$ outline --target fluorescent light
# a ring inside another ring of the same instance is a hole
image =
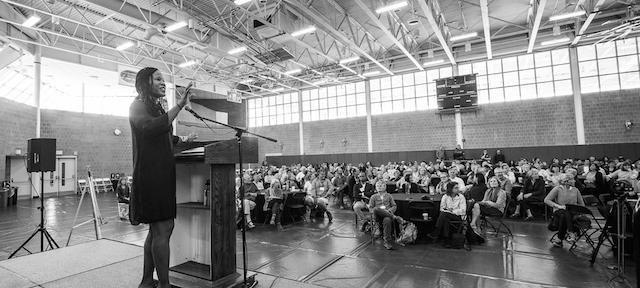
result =
[[[391,11],[404,7],[408,5],[408,2],[406,1],[401,1],[403,2],[398,2],[381,7],[375,10],[376,12],[376,13],[380,14],[386,12]]]
[[[323,79],[313,82],[312,83],[312,84],[317,86],[318,85],[324,84],[326,81],[325,79]]]
[[[437,60],[425,62],[424,61],[423,66],[431,66],[437,64],[443,63],[444,61],[443,59],[439,59]]]
[[[188,67],[196,64],[196,61],[194,60],[191,60],[187,61],[178,65],[180,66],[178,67],[183,68]]]
[[[571,18],[582,16],[586,13],[585,12],[584,10],[579,10],[577,11],[572,12],[556,15],[554,15],[549,18],[549,21],[557,21],[566,19]]]
[[[292,69],[294,70],[290,70],[283,73],[287,75],[296,74],[302,71],[301,69]]]
[[[380,74],[380,71],[379,70],[375,70],[373,71],[369,71],[362,74],[362,76],[363,76],[367,77],[376,75]]]
[[[450,37],[450,41],[453,41],[451,42],[467,39],[472,38],[477,36],[479,34],[476,32],[471,32],[473,33],[462,34]]]
[[[550,40],[545,41],[541,42],[542,47],[543,46],[546,46],[558,44],[566,42],[568,42],[571,40],[567,37],[562,37],[564,38],[561,38]]]
[[[339,61],[339,64],[344,64],[354,62],[359,60],[361,58],[358,56],[354,56],[352,57],[346,58]]]
[[[234,48],[228,51],[229,52],[227,53],[232,55],[241,53],[247,50],[247,48],[243,46],[235,48]]]
[[[186,26],[187,26],[187,22],[183,21],[181,21],[170,25],[165,28],[165,31],[170,32],[177,30]]]
[[[41,19],[40,17],[34,14],[35,15],[32,15],[23,22],[23,26],[28,27],[32,27],[40,21]]]
[[[273,89],[272,92],[280,92],[284,90],[284,88],[275,88],[277,89]]]
[[[116,47],[116,50],[121,51],[125,50],[135,45],[134,44],[134,43],[130,41],[126,42]]]
[[[234,3],[236,5],[242,5],[247,3],[251,1],[252,0],[235,0]]]
[[[297,37],[302,35],[311,33],[317,30],[315,26],[311,26],[306,28],[305,28],[292,32],[291,35],[293,37]]]

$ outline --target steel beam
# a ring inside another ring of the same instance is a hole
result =
[[[393,42],[398,49],[420,70],[425,70],[422,66],[416,59],[404,46],[376,16],[366,4],[361,0],[352,0],[367,16],[384,34],[388,38]]]
[[[533,50],[537,36],[541,21],[543,15],[547,0],[531,0],[531,6],[530,8],[532,12],[528,15],[535,18],[528,18],[528,22],[530,25],[530,33],[528,46],[527,53],[531,53]]]
[[[588,13],[589,13],[587,19],[582,23],[571,44],[572,45],[576,45],[581,39],[592,22],[595,18],[600,12],[600,7],[607,1],[605,0],[598,0],[594,6],[590,9],[588,8],[584,10]],[[579,6],[581,5],[576,5],[576,9],[580,9]]]
[[[448,29],[445,24],[444,16],[442,14],[437,1],[431,0],[417,0],[419,5],[434,33],[439,41],[442,48],[452,65],[456,64],[455,58],[454,58],[451,47],[449,46],[448,39],[450,36]]]
[[[490,24],[489,17],[488,0],[480,0],[480,6],[481,10],[483,27],[484,31],[485,44],[486,48],[487,59],[492,59],[493,55],[492,54],[491,39]]]
[[[336,29],[326,20],[324,16],[320,13],[296,0],[284,0],[289,7],[296,10],[310,20],[320,28],[344,45],[352,50],[368,59],[389,74],[392,75],[394,74],[385,66],[363,49],[349,39],[341,32]]]

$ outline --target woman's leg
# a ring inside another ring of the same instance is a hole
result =
[[[564,240],[566,236],[567,231],[571,224],[571,221],[569,216],[569,212],[565,210],[562,210],[563,213],[558,213],[559,220],[558,233],[558,237],[560,240]]]
[[[472,211],[472,219],[471,224],[470,222],[471,227],[477,227],[476,224],[477,221],[480,216],[480,207],[478,203],[475,203],[473,208]]]
[[[152,253],[152,239],[151,224],[144,244],[143,269],[143,275],[142,280],[139,286],[139,288],[153,287],[153,273],[155,269],[154,261]]]
[[[174,220],[172,219],[151,223],[151,227],[150,231],[152,236],[151,251],[159,281],[158,288],[170,288],[169,279],[169,265],[170,251],[169,242],[174,226]]]

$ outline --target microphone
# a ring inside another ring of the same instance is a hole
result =
[[[200,119],[204,118],[198,114],[194,111],[188,106],[185,106],[184,109],[190,113],[195,117],[199,119]]]

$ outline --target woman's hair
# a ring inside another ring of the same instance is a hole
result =
[[[488,183],[489,183],[492,181],[493,180],[497,181],[499,185],[500,182],[499,179],[495,176],[493,176],[489,178]],[[495,187],[491,187],[490,184],[489,185],[488,184],[489,188],[493,188]],[[498,187],[499,189],[499,186]]]
[[[138,94],[138,99],[145,103],[150,110],[155,113],[160,114],[166,112],[158,100],[153,97],[152,92],[152,81],[153,74],[159,69],[151,67],[147,67],[142,69],[137,73],[136,78],[135,84],[136,90]]]
[[[448,182],[446,188],[446,194],[449,196],[451,196],[453,192],[454,187],[455,187],[459,184],[456,182]]]
[[[475,173],[475,180],[477,185],[480,186],[485,185],[486,187],[486,181],[484,176],[483,173]]]

